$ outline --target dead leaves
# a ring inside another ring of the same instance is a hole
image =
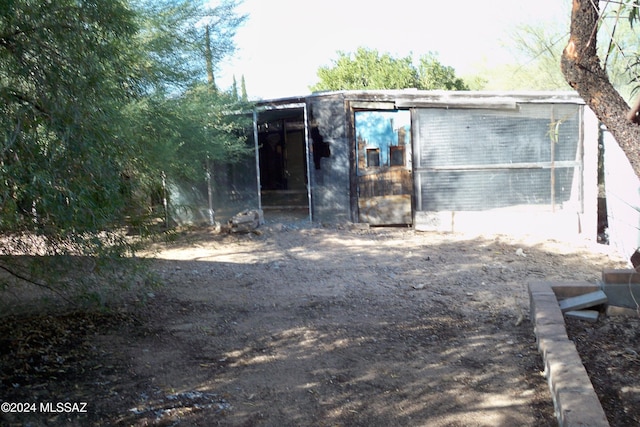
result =
[[[96,369],[104,369],[104,366],[93,366],[95,358],[89,356],[97,355],[98,351],[92,344],[91,337],[131,320],[128,315],[113,313],[71,313],[63,315],[45,315],[26,317],[5,318],[0,326],[0,366],[0,382],[5,390],[9,390],[9,394],[2,397],[6,400],[12,398],[32,397],[31,388],[45,388],[52,397],[58,397],[54,390],[56,384],[66,387],[75,382],[86,381],[88,375],[93,375]]]

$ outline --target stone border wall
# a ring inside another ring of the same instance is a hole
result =
[[[600,286],[581,283],[532,282],[528,287],[530,299],[530,318],[534,328],[538,348],[543,358],[545,370],[559,425],[565,427],[589,426],[594,427],[609,427],[608,420],[574,344],[568,337],[564,317],[557,300],[598,290]]]

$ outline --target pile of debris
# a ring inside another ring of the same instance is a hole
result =
[[[625,315],[636,316],[640,307],[640,274],[634,269],[603,269],[601,282],[593,284],[567,283],[556,283],[551,286],[556,295],[562,313],[567,317],[575,318],[594,323],[599,320],[600,314],[609,315]]]
[[[260,234],[258,227],[264,224],[264,218],[263,211],[259,209],[252,210],[246,210],[239,213],[230,218],[223,230],[232,233],[251,233]]]

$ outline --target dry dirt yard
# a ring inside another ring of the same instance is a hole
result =
[[[256,234],[229,235],[203,230],[185,233],[171,243],[157,244],[145,254],[162,285],[105,311],[33,313],[5,316],[0,327],[0,400],[7,402],[87,402],[86,413],[0,413],[0,426],[412,426],[549,426],[557,424],[529,318],[528,282],[540,280],[597,281],[603,268],[620,268],[627,265],[602,246],[501,236],[478,236],[419,232],[406,228],[360,228],[353,226],[312,226],[302,221],[267,222]],[[576,324],[578,333],[598,328]]]

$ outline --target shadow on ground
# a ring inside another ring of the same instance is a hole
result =
[[[552,404],[528,319],[527,281],[545,279],[596,280],[601,269],[612,262],[603,255],[568,249],[560,243],[528,243],[501,237],[489,238],[422,234],[403,229],[351,230],[281,227],[257,235],[189,237],[188,245],[172,244],[154,254],[153,269],[164,285],[108,312],[37,316],[12,316],[0,328],[3,338],[0,354],[3,402],[87,401],[87,413],[0,413],[0,421],[8,425],[337,426],[423,425],[428,426],[555,426]]]

